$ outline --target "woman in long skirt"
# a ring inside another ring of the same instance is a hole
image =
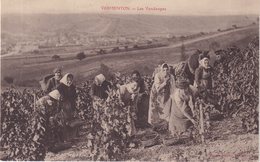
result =
[[[192,105],[193,107],[192,98],[192,90],[191,90],[189,85],[189,81],[182,78],[181,79],[177,79],[176,84],[172,97],[172,103],[170,116],[169,125],[169,130],[173,136],[176,135],[180,135],[186,131],[193,124],[195,124],[195,121],[192,116]]]
[[[168,65],[166,63],[161,66],[162,67],[161,71],[156,74],[154,79],[154,83],[151,90],[150,95],[149,109],[148,118],[148,123],[155,127],[160,127],[163,125],[168,124],[169,119],[170,115],[171,103],[172,102],[170,97],[172,89],[173,86],[174,88],[174,79],[172,75],[170,74]]]

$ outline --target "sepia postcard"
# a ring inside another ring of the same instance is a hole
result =
[[[259,24],[260,2],[256,0],[196,0],[28,0],[1,0],[1,44],[0,67],[1,71],[0,160],[7,161],[110,161],[259,161]]]

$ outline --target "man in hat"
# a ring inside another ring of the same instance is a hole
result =
[[[47,88],[46,92],[48,93],[57,88],[60,83],[61,78],[62,78],[61,70],[60,68],[56,68],[53,70],[54,76],[48,80],[47,84]]]

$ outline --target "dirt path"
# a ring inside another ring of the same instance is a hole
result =
[[[191,39],[183,42],[183,43],[182,42],[168,46],[169,49],[170,48],[172,48],[181,47],[181,46],[184,42],[185,45],[187,45],[201,41],[210,39],[224,35],[229,34],[231,34],[235,32],[246,30],[251,29],[256,27],[254,26],[248,26],[250,27],[239,28],[241,29],[236,29],[228,31],[218,33],[210,35],[203,36],[198,38]],[[160,47],[163,48],[168,48],[167,47]]]
[[[258,160],[258,135],[252,134],[245,134],[241,128],[240,124],[240,120],[237,118],[229,118],[221,121],[214,121],[212,126],[211,137],[206,141],[206,145],[194,144],[185,144],[170,146],[158,145],[148,148],[143,148],[131,149],[127,155],[125,156],[125,160],[133,160],[148,161],[161,160],[165,161],[180,160],[198,161],[199,160],[222,161],[254,161]],[[46,160],[91,160],[88,155],[90,153],[89,150],[82,145],[87,139],[83,139],[80,143],[73,148],[60,152],[56,154],[50,153],[47,154]]]

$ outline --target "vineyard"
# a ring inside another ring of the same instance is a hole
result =
[[[241,119],[241,128],[247,133],[258,133],[259,126],[258,122],[259,92],[259,38],[255,37],[245,50],[241,50],[236,47],[231,47],[225,50],[216,51],[221,59],[214,68],[213,83],[213,93],[217,100],[220,107],[219,109],[200,99],[196,100],[196,111],[199,111],[199,105],[203,106],[204,120],[206,128],[205,129],[206,134],[211,132],[210,125],[210,116],[211,112],[217,111],[226,118],[237,118]],[[90,150],[90,153],[87,160],[122,160],[129,151],[128,145],[131,140],[131,133],[132,129],[131,124],[136,118],[135,109],[132,102],[126,105],[120,101],[117,91],[117,87],[113,85],[113,90],[106,101],[97,99],[93,100],[89,94],[92,81],[88,81],[77,87],[77,97],[76,104],[77,116],[86,122],[82,135],[87,140],[83,142],[84,148]],[[1,92],[1,147],[5,149],[8,155],[5,160],[44,160],[47,153],[49,151],[50,143],[47,139],[47,135],[51,131],[57,128],[49,128],[49,121],[48,117],[58,105],[53,105],[48,108],[35,105],[35,101],[43,96],[43,92],[39,90],[26,90],[21,91],[11,88]],[[111,81],[112,85],[121,84],[129,83],[129,76],[116,75]],[[145,76],[144,80],[148,88],[147,94],[149,94],[153,81],[151,76]],[[199,133],[195,131],[194,138],[201,139]],[[198,146],[202,141],[191,143]],[[198,113],[196,118],[199,120]]]

